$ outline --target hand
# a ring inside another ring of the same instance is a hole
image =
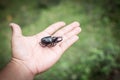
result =
[[[12,60],[10,61],[14,62],[18,63],[18,64],[26,66],[26,67],[31,73],[35,74],[40,73],[48,69],[59,60],[59,59],[65,50],[69,48],[72,44],[78,40],[78,36],[77,35],[81,30],[79,26],[80,26],[78,22],[74,22],[66,26],[65,25],[65,23],[63,22],[57,22],[57,23],[50,25],[48,28],[41,32],[35,35],[31,36],[24,36],[23,37],[22,32],[19,26],[20,25],[14,24],[16,23],[11,23],[10,25],[12,29]],[[52,47],[42,47],[39,43],[42,37],[50,36],[50,35],[57,36],[61,36],[63,37],[63,41],[59,42],[56,46]],[[60,29],[62,26],[64,28]],[[58,30],[59,29],[61,30]]]

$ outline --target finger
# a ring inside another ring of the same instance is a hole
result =
[[[49,33],[47,34],[52,35],[55,31],[64,26],[65,26],[65,23],[63,22],[59,22],[55,23],[51,25],[46,29],[42,32],[44,32]]]
[[[67,33],[62,35],[62,38],[63,40],[57,44],[59,45],[66,40],[70,38],[75,35],[79,34],[81,32],[81,28],[80,27],[76,27],[76,28]]]
[[[66,40],[75,35],[79,34],[81,32],[81,28],[79,27],[77,27],[71,31],[70,32],[63,35],[62,34],[63,38],[63,41],[62,42]]]
[[[12,36],[21,36],[22,34],[22,32],[20,26],[14,23],[10,23],[10,27],[12,28]]]
[[[74,22],[69,25],[63,28],[56,32],[53,36],[61,36],[69,32],[75,28],[80,26],[81,25],[77,22]]]
[[[63,42],[60,46],[63,52],[67,49],[80,38],[76,35],[72,37]]]

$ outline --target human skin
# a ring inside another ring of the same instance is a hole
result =
[[[6,67],[0,72],[0,80],[33,80],[35,76],[36,75],[43,72],[47,70],[57,62],[65,51],[74,43],[78,40],[78,33],[82,32],[81,31],[80,24],[76,21],[66,26],[64,22],[57,22],[51,25],[47,28],[41,32],[32,36],[24,36],[22,35],[22,31],[19,25],[15,24],[16,23],[11,23],[10,26],[12,30],[12,37],[11,41],[12,49],[12,57],[10,61]],[[63,38],[63,40],[61,42],[57,43],[57,45],[53,47],[42,47],[39,43],[41,38],[48,36],[52,36],[50,35],[55,36],[62,36]]]

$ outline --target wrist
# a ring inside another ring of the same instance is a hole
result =
[[[14,71],[18,70],[17,71],[19,75],[17,75],[22,77],[20,78],[24,78],[19,80],[25,80],[23,79],[28,80],[33,80],[33,79],[35,75],[35,74],[32,73],[29,69],[25,64],[23,64],[25,63],[20,60],[16,59],[12,59],[9,64],[9,66],[14,67],[12,68],[17,69]]]
[[[3,80],[33,80],[33,79],[35,75],[31,73],[29,69],[20,61],[18,60],[14,60],[12,59],[9,63],[0,73],[0,79]]]

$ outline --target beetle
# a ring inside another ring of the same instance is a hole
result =
[[[43,37],[41,40],[40,45],[43,47],[47,47],[45,46],[50,47],[54,47],[57,43],[62,41],[63,40],[61,36],[57,37],[53,36],[54,37],[50,36],[46,36],[48,37]]]

